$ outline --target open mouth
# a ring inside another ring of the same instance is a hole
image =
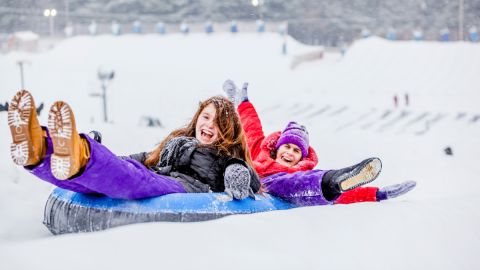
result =
[[[203,129],[201,131],[201,137],[205,139],[207,141],[211,141],[214,135],[213,132]]]
[[[293,161],[294,160],[284,155],[282,155],[281,158],[284,162],[288,163],[292,163]]]

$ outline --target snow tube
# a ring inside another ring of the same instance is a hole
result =
[[[257,195],[255,199],[249,198],[239,201],[225,201],[221,199],[224,193],[179,193],[138,200],[113,199],[102,195],[82,194],[60,188],[56,188],[49,197],[45,206],[44,223],[49,230],[55,235],[60,234],[78,232],[89,232],[102,230],[118,226],[136,223],[160,221],[179,222],[189,222],[210,220],[234,214],[245,214],[293,208],[297,206],[267,194],[265,196]]]

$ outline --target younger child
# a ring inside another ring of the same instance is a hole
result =
[[[347,204],[356,202],[375,201],[380,201],[396,197],[406,193],[415,187],[416,181],[407,181],[402,183],[381,188],[373,187],[358,187],[373,181],[381,171],[381,161],[377,158],[369,158],[353,166],[338,170],[312,170],[318,163],[317,155],[312,147],[310,147],[308,133],[305,127],[294,122],[290,122],[282,132],[275,132],[265,137],[259,117],[252,103],[248,101],[247,89],[248,83],[244,84],[240,91],[231,80],[227,80],[222,87],[231,101],[237,105],[241,121],[247,137],[247,141],[254,167],[266,189],[269,193],[297,203],[306,205],[321,204]]]

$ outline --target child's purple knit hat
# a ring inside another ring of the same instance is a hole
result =
[[[285,144],[290,143],[297,145],[301,149],[302,153],[302,157],[308,156],[309,142],[309,138],[308,133],[305,127],[295,122],[290,122],[281,134],[278,140],[276,146],[277,150],[281,145]]]

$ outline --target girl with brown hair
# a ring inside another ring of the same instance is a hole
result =
[[[152,152],[144,152],[124,157],[118,157],[105,147],[88,136],[77,133],[73,111],[67,103],[60,101],[54,103],[49,111],[48,129],[39,125],[32,96],[27,90],[21,90],[14,97],[8,112],[8,122],[12,136],[11,152],[13,161],[41,179],[63,188],[77,192],[103,194],[113,198],[128,199],[137,199],[164,195],[171,193],[200,192],[225,192],[235,199],[242,199],[252,195],[260,189],[259,178],[251,167],[252,163],[241,123],[232,102],[221,96],[212,97],[200,103],[194,116],[188,125],[172,132]]]

